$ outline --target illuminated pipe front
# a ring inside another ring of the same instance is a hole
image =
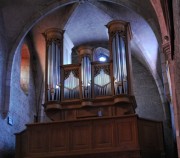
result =
[[[46,102],[51,101],[60,101],[61,91],[60,82],[61,84],[61,76],[60,67],[62,63],[62,53],[63,41],[62,43],[63,35],[64,31],[54,28],[44,31],[46,32],[43,34],[46,40],[46,79],[46,98],[45,96]]]
[[[111,56],[110,56],[113,61],[113,68],[114,88],[114,93],[115,95],[124,94],[130,94],[132,93],[131,74],[131,64],[129,46],[129,41],[131,38],[131,33],[130,26],[128,22],[120,21],[115,20],[108,23],[107,25],[109,33],[109,37]]]
[[[90,99],[91,97],[91,69],[92,48],[87,46],[82,46],[78,48],[79,56],[80,61],[79,61],[81,64],[81,74],[82,90],[82,98],[85,99]]]

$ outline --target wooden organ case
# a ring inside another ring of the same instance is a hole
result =
[[[107,24],[109,35],[109,49],[106,53],[100,52],[95,52],[91,46],[78,46],[78,64],[63,65],[63,31],[56,29],[49,29],[44,33],[47,45],[46,67],[45,110],[48,117],[55,122],[45,123],[28,124],[26,130],[16,135],[16,158],[59,158],[70,157],[74,158],[78,157],[87,158],[101,157],[126,158],[157,158],[164,157],[163,134],[162,123],[157,121],[148,120],[140,118],[135,114],[136,103],[132,88],[131,64],[131,60],[129,42],[131,39],[131,31],[129,23],[122,21],[112,21]],[[103,57],[107,60],[102,62],[95,59],[98,57]]]

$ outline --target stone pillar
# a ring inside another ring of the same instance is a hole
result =
[[[176,96],[173,96],[174,100],[173,103],[175,107],[174,109],[175,113],[175,116],[176,132],[177,145],[178,151],[178,157],[180,158],[180,109],[179,111],[180,105],[180,12],[179,8],[180,4],[180,0],[174,0],[176,1],[172,1],[173,5],[174,25],[174,32],[175,36],[174,45],[174,61],[173,65],[174,71],[174,95]]]
[[[175,130],[176,138],[177,142],[178,154],[179,156],[180,150],[180,126],[179,122],[180,118],[180,111],[179,107],[180,103],[178,103],[178,100],[180,101],[180,99],[178,99],[180,97],[180,92],[179,94],[177,93],[178,89],[178,85],[176,80],[179,70],[176,69],[177,64],[175,60],[177,60],[178,59],[172,60],[172,56],[171,45],[170,41],[169,41],[162,45],[163,51],[164,55],[165,53],[165,58],[167,66],[169,67],[170,81],[165,82],[164,85],[167,90],[165,92],[169,102],[172,104],[174,112]],[[180,61],[180,58],[179,59]],[[180,86],[179,87],[180,89]]]

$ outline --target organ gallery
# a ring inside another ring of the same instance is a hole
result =
[[[107,157],[127,158],[134,157],[138,158],[163,157],[164,153],[162,130],[162,124],[161,122],[144,119],[137,116],[134,109],[137,107],[135,98],[133,94],[133,87],[132,82],[133,78],[132,73],[130,43],[132,36],[130,23],[123,21],[115,20],[109,22],[106,26],[109,38],[108,44],[104,47],[92,44],[80,45],[72,49],[77,53],[77,63],[72,60],[72,64],[63,64],[64,55],[63,50],[64,45],[63,41],[65,30],[61,30],[57,28],[50,28],[43,33],[44,38],[46,42],[46,59],[45,88],[45,112],[52,122],[46,123],[28,124],[26,130],[16,135],[18,157],[35,158],[46,157],[50,158],[55,157]],[[22,142],[26,142],[26,146],[22,146]]]

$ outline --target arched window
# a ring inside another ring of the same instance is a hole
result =
[[[109,60],[109,50],[106,49],[101,47],[99,47],[95,49],[93,55],[93,61],[108,62]]]
[[[112,95],[111,94],[111,82],[110,69],[109,58],[110,54],[109,50],[106,49],[101,47],[99,47],[95,49],[93,55],[93,61],[96,62],[100,62],[96,65],[94,65],[94,91],[95,97],[102,96]]]
[[[28,46],[25,44],[23,44],[21,51],[21,66],[20,79],[20,83],[22,90],[26,93],[24,94],[28,94],[29,84],[29,79],[30,63],[30,55]]]

